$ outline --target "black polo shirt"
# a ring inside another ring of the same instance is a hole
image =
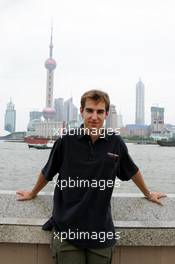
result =
[[[47,163],[42,170],[42,172],[48,182],[58,173],[57,183],[55,187],[54,196],[53,217],[55,229],[59,231],[67,234],[67,239],[73,244],[82,248],[101,248],[113,246],[115,243],[115,231],[112,219],[110,201],[116,177],[123,181],[128,181],[139,169],[132,160],[125,144],[120,136],[115,134],[107,135],[103,138],[99,138],[93,144],[89,135],[79,135],[78,132],[73,135],[68,134],[56,141],[51,152]]]

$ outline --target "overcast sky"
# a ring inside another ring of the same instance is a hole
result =
[[[29,119],[29,111],[44,108],[45,104],[46,78],[46,70],[43,65],[49,54],[49,49],[51,21],[53,18],[53,41],[54,47],[53,56],[57,63],[54,77],[54,97],[62,97],[66,99],[72,95],[75,103],[79,107],[79,99],[82,93],[90,88],[100,88],[108,92],[111,98],[111,103],[116,104],[116,109],[122,113],[124,123],[134,123],[135,117],[135,86],[140,76],[145,86],[146,123],[150,124],[150,107],[155,104],[165,108],[165,122],[175,124],[175,18],[174,14],[175,4],[174,0],[63,0],[0,0],[0,124],[0,130],[4,125],[4,114],[7,103],[11,97],[17,112],[17,130],[25,130]]]

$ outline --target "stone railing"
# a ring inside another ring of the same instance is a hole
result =
[[[164,206],[157,205],[146,200],[141,194],[114,194],[111,201],[112,210],[116,231],[120,232],[120,238],[117,242],[114,253],[113,260],[113,264],[153,264],[175,264],[175,195],[169,194],[167,198],[162,199]],[[51,253],[49,246],[51,238],[50,232],[42,231],[40,226],[51,216],[52,208],[52,195],[43,193],[33,200],[22,202],[16,201],[15,192],[11,191],[0,191],[0,263],[7,264],[24,264],[47,264],[52,264]]]

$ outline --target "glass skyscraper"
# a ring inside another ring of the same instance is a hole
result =
[[[9,132],[15,132],[16,124],[16,113],[15,106],[12,102],[10,99],[10,102],[7,104],[7,108],[5,114],[5,122],[4,129]]]
[[[138,125],[144,125],[145,123],[145,88],[143,83],[140,78],[139,81],[136,85],[136,109],[135,124]]]

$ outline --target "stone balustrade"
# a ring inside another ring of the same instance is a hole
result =
[[[175,194],[169,194],[167,198],[162,199],[164,207],[148,201],[140,194],[128,194],[130,193],[118,194],[114,193],[111,202],[113,218],[116,229],[120,234],[120,238],[117,242],[114,253],[113,260],[113,264],[153,264],[174,264],[175,254]],[[51,216],[52,208],[52,194],[42,193],[32,200],[23,202],[16,201],[15,192],[11,191],[0,191],[0,253],[2,264],[24,264],[52,264],[50,247],[51,233],[41,229],[42,224]]]

